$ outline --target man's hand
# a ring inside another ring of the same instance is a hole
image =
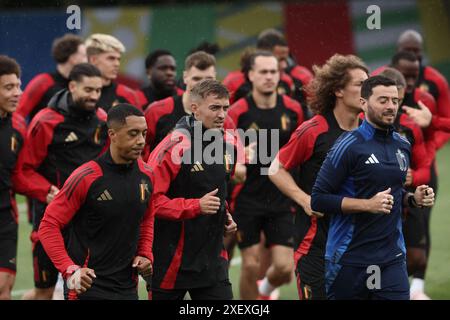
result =
[[[47,195],[46,200],[47,204],[49,204],[56,196],[59,192],[59,189],[55,186],[52,185]]]
[[[304,202],[303,200],[301,204],[301,205],[303,208],[303,209],[308,216],[313,216],[318,218],[322,218],[324,215],[323,213],[317,212],[312,210],[311,205],[311,196],[308,195]]]
[[[434,205],[434,200],[435,196],[434,191],[432,188],[427,185],[421,185],[416,188],[416,189],[414,193],[414,199],[417,205],[421,207],[430,207]]]
[[[236,222],[232,219],[232,215],[228,212],[227,213],[227,220],[225,224],[224,231],[224,235],[227,236],[233,234],[237,231],[237,226]]]
[[[367,201],[367,207],[368,205],[367,211],[373,213],[378,214],[382,213],[383,214],[389,214],[391,211],[394,203],[394,199],[393,196],[389,193],[391,192],[391,188],[390,188],[378,193],[373,197]]]
[[[407,186],[411,186],[413,181],[412,170],[409,168],[408,168],[406,177],[405,184],[403,185]]]
[[[419,109],[411,108],[413,107],[403,106],[402,108],[413,121],[417,123],[420,127],[424,128],[429,126],[431,122],[432,118],[432,114],[430,110],[420,101],[418,101],[418,103]]]
[[[217,187],[216,189],[204,195],[200,200],[200,205],[201,213],[204,214],[216,214],[220,207],[220,198],[219,198],[214,195],[216,195],[218,191]]]
[[[148,277],[152,275],[153,273],[152,264],[150,260],[148,258],[140,256],[136,256],[133,261],[132,266],[133,268],[137,268],[138,273],[143,277]]]
[[[77,270],[67,279],[67,285],[69,289],[74,290],[75,290],[77,294],[81,294],[85,292],[89,289],[91,288],[93,282],[96,277],[94,270],[89,268],[81,268]]]

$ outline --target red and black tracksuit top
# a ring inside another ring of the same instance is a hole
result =
[[[132,105],[141,110],[142,110],[142,103],[139,98],[138,94],[132,89],[122,84],[111,82],[109,85],[102,87],[102,90],[100,98],[97,105],[104,109],[107,114],[110,108],[120,103],[128,103]]]
[[[228,279],[228,260],[223,244],[224,227],[226,222],[226,200],[228,183],[234,167],[234,159],[235,146],[226,138],[221,139],[219,146],[224,146],[220,156],[224,158],[209,164],[195,157],[196,153],[201,153],[213,143],[194,135],[194,116],[184,116],[177,124],[175,130],[166,137],[155,149],[151,154],[147,163],[152,167],[155,179],[154,190],[155,223],[153,252],[154,256],[154,272],[152,282],[152,288],[171,289],[187,289],[207,287],[217,284],[217,282]],[[217,188],[216,196],[220,198],[221,206],[217,213],[212,215],[200,215],[200,198]]]
[[[419,108],[418,101],[421,101],[431,112],[433,116],[437,115],[437,110],[435,101],[433,97],[428,93],[423,91],[416,87],[412,93],[406,93],[403,101],[401,106],[408,106],[414,108]],[[423,136],[425,145],[430,161],[434,162],[435,155],[436,151],[440,148],[438,145],[438,139],[445,139],[441,136],[445,133],[436,130],[433,126],[429,126],[429,127],[422,129]],[[402,113],[402,107],[399,108],[399,113]]]
[[[419,75],[418,84],[419,89],[429,93],[433,96],[436,102],[436,115],[433,117],[445,119],[450,119],[450,91],[447,80],[445,78],[439,71],[434,68],[430,66],[421,66]],[[443,131],[441,131],[436,134],[436,148],[439,149],[450,139],[450,133]]]
[[[245,97],[251,93],[252,89],[252,85],[245,75],[242,71],[236,70],[238,71],[233,71],[228,74],[223,81],[224,86],[227,88],[230,94],[230,103],[232,104],[240,99]],[[277,89],[279,94],[285,94],[289,96],[292,96],[295,90],[295,85],[293,79],[286,73],[282,72],[280,75],[280,79],[279,84]]]
[[[14,194],[13,175],[15,175],[17,171],[17,163],[19,154],[22,150],[24,144],[26,132],[26,123],[22,116],[15,112],[0,119],[0,205],[0,234],[4,234],[8,233],[7,231],[17,228],[18,214]]]
[[[243,185],[235,188],[233,195],[236,211],[239,208],[256,212],[269,209],[276,212],[282,212],[291,211],[291,201],[279,191],[277,187],[270,181],[267,175],[261,175],[261,168],[268,169],[278,150],[272,150],[271,136],[271,130],[278,130],[279,134],[279,148],[285,145],[294,131],[303,121],[303,114],[302,109],[299,103],[285,95],[277,95],[276,106],[271,109],[261,109],[257,107],[252,95],[250,95],[234,103],[229,110],[228,115],[235,124],[237,128],[244,131],[251,130],[255,130],[257,134],[257,144],[258,152],[261,153],[261,144],[259,130],[264,129],[268,130],[267,137],[267,149],[266,156],[270,157],[269,163],[262,164],[258,156],[256,163],[246,165],[247,169],[246,180]],[[248,146],[249,141],[244,141],[241,136],[241,140]]]
[[[333,111],[329,111],[321,115],[317,115],[300,125],[292,135],[288,143],[279,151],[278,158],[281,165],[287,170],[298,169],[298,177],[294,177],[300,187],[306,194],[311,195],[313,186],[322,164],[327,154],[340,135],[346,131],[341,129],[334,115]],[[301,257],[307,255],[317,257],[324,260],[326,242],[328,231],[330,218],[326,215],[322,218],[311,217],[306,214],[301,206],[296,214],[295,223],[294,247],[295,253],[294,257],[296,265]]]
[[[305,120],[311,118],[311,112],[307,106],[307,97],[306,88],[313,78],[313,75],[306,67],[296,64],[288,67],[285,71],[293,80],[295,89],[292,95],[292,97],[300,103],[302,107],[305,116]]]
[[[67,89],[56,94],[50,102],[48,107],[40,111],[33,119],[29,127],[23,153],[19,159],[20,165],[20,175],[28,181],[26,188],[28,192],[34,194],[33,198],[37,200],[33,227],[36,232],[45,208],[46,197],[51,186],[54,185],[60,189],[66,180],[75,169],[86,162],[96,158],[106,149],[107,138],[106,113],[100,108],[92,112],[79,109],[73,104],[71,96]]]
[[[39,229],[39,238],[46,252],[56,267],[64,276],[69,266],[76,265],[93,269],[96,275],[91,288],[80,296],[105,299],[137,299],[138,274],[132,263],[135,256],[143,256],[153,261],[152,249],[154,216],[151,207],[151,199],[153,184],[153,178],[150,167],[140,159],[129,164],[115,164],[108,150],[100,157],[84,164],[72,173],[57,196],[47,207]],[[65,246],[61,230],[67,226],[68,240]],[[75,298],[74,293],[69,291],[69,299]]]
[[[177,87],[176,86],[173,92],[169,94],[163,94],[159,92],[156,91],[152,86],[148,85],[148,86],[136,91],[136,95],[137,94],[141,104],[142,110],[146,110],[151,103],[162,100],[174,95],[179,96],[181,96],[184,92],[185,91],[181,89]]]
[[[182,95],[176,95],[153,103],[145,110],[145,117],[147,125],[146,145],[143,154],[143,159],[147,160],[150,154],[159,143],[173,130],[180,119],[185,116],[190,115],[184,110],[182,99]],[[234,123],[227,117],[224,124],[224,129],[235,129]]]
[[[52,97],[58,92],[67,88],[69,80],[61,75],[58,71],[51,73],[42,73],[34,77],[27,85],[20,99],[17,112],[25,118],[29,118],[30,121],[40,110],[47,106]]]

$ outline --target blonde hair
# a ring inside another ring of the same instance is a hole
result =
[[[97,33],[98,34],[93,34],[87,39],[85,43],[86,47],[87,55],[90,56],[106,52],[115,51],[122,53],[126,52],[125,51],[125,46],[116,38],[110,35]]]

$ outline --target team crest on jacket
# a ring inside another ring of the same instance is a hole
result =
[[[11,151],[15,153],[17,152],[18,146],[18,141],[14,133],[11,137]]]
[[[227,152],[225,152],[224,157],[224,163],[225,169],[227,174],[231,172],[232,166],[232,155]]]
[[[400,149],[397,149],[397,153],[396,154],[397,160],[399,164],[400,170],[403,171],[407,171],[408,167],[408,163],[405,155],[401,151]]]
[[[98,126],[95,131],[94,136],[94,143],[99,144],[100,144],[100,138],[101,128],[102,127]]]
[[[141,182],[139,186],[140,194],[140,201],[143,203],[147,201],[150,194],[149,187],[148,189],[148,184],[143,180],[141,180]]]
[[[290,119],[288,115],[284,114],[283,114],[281,118],[281,129],[284,131],[288,131],[290,128]]]
[[[429,88],[428,84],[424,83],[422,83],[419,88],[420,88],[420,90],[427,92],[429,92]]]

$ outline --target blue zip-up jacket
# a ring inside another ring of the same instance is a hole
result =
[[[311,208],[316,211],[331,215],[325,258],[329,262],[343,265],[364,266],[374,265],[383,266],[404,259],[406,254],[402,230],[401,214],[403,197],[406,192],[403,187],[410,161],[410,143],[392,129],[386,130],[376,129],[365,120],[360,127],[350,132],[343,134],[336,142],[328,154],[321,168],[312,191]],[[343,214],[341,208],[343,197],[363,199],[369,199],[379,192],[384,191],[390,187],[394,200],[394,204],[390,214],[376,214],[365,212],[350,214]]]

